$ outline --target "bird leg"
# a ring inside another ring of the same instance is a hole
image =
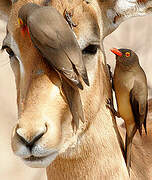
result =
[[[116,111],[113,105],[113,103],[111,99],[109,97],[106,102],[106,107],[110,109],[114,116],[118,116],[116,117],[120,118],[120,116],[119,112]]]
[[[125,160],[128,172],[128,173],[130,177],[130,173],[131,161],[131,155],[132,141],[135,134],[137,130],[135,126],[130,136],[129,137],[126,131],[125,147]]]

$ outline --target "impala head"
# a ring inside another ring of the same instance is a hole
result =
[[[77,153],[73,150],[73,146],[77,144],[78,137],[80,137],[91,122],[87,123],[81,123],[79,128],[76,134],[73,132],[71,124],[72,118],[66,99],[62,90],[62,85],[58,74],[49,66],[47,62],[36,49],[27,34],[21,37],[20,24],[17,23],[18,17],[17,15],[19,11],[19,16],[22,20],[24,25],[25,22],[25,17],[20,16],[22,1],[18,1],[14,5],[7,27],[8,33],[3,43],[3,47],[7,47],[7,53],[10,48],[14,53],[10,58],[11,65],[15,75],[17,88],[17,96],[19,119],[17,124],[14,129],[12,137],[12,148],[15,154],[23,159],[26,164],[32,167],[46,167],[55,159],[57,155],[61,154],[68,156],[75,157]],[[77,24],[79,24],[75,30],[76,35],[83,54],[85,63],[90,74],[89,78],[93,88],[89,89],[84,83],[85,90],[80,92],[82,99],[85,118],[92,116],[95,116],[99,108],[100,97],[96,96],[91,99],[97,103],[97,107],[94,107],[94,112],[86,111],[84,107],[91,110],[93,106],[86,95],[91,96],[92,91],[101,91],[102,96],[102,88],[94,90],[93,87],[97,87],[100,82],[95,82],[95,76],[98,76],[98,72],[91,68],[92,65],[96,66],[96,70],[100,72],[100,63],[99,58],[102,56],[100,46],[100,31],[95,10],[86,3],[78,4],[73,2],[68,9],[71,9],[76,6],[72,20]],[[52,6],[57,7],[59,12],[63,14],[65,10],[59,2],[52,1]],[[71,153],[66,153],[67,149],[71,149]],[[87,34],[85,33],[87,28]],[[81,153],[80,149],[78,153]]]
[[[68,106],[62,91],[61,82],[58,74],[49,66],[47,62],[35,48],[27,34],[25,36],[21,36],[20,26],[18,23],[18,13],[21,7],[28,2],[34,2],[41,5],[45,0],[19,0],[13,4],[7,27],[7,35],[3,43],[3,47],[7,48],[7,52],[11,52],[10,58],[10,62],[16,78],[17,98],[19,118],[18,122],[13,131],[12,138],[12,148],[15,154],[21,158],[28,165],[32,167],[47,167],[58,155],[62,154],[62,158],[70,157],[71,158],[78,158],[81,153],[81,140],[86,136],[85,133],[91,126],[95,117],[103,105],[104,100],[110,91],[108,87],[102,86],[107,79],[105,72],[106,70],[106,64],[104,61],[104,54],[101,40],[116,28],[120,23],[120,19],[125,17],[124,12],[118,12],[123,15],[117,19],[116,7],[120,11],[118,0],[114,4],[111,0],[103,1],[92,0],[89,4],[82,0],[70,1],[66,0],[56,1],[58,0],[53,0],[49,3],[63,15],[66,8],[67,11],[73,10],[73,14],[72,21],[77,25],[74,29],[75,34],[81,49],[88,73],[90,83],[90,87],[88,87],[82,82],[84,89],[83,91],[79,90],[83,106],[84,114],[86,120],[85,124],[81,123],[79,128],[76,134],[74,134],[71,125],[72,117]],[[22,20],[20,24],[26,23],[26,18],[23,12],[23,16],[19,14],[19,16]],[[143,15],[145,11],[145,6],[143,9]],[[137,15],[136,11],[133,15]]]

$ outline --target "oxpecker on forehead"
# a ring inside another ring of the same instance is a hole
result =
[[[30,37],[34,45],[39,51],[41,54],[48,62],[58,73],[60,77],[63,86],[62,87],[68,103],[77,128],[78,126],[78,121],[79,117],[83,122],[83,112],[84,111],[80,110],[82,106],[78,89],[83,89],[83,87],[80,78],[81,77],[86,84],[89,85],[88,77],[85,65],[83,59],[81,50],[77,41],[74,33],[62,15],[54,8],[50,6],[40,6],[33,3],[29,3],[20,8],[18,15],[18,21],[20,25],[21,30],[26,29],[24,32],[29,32]]]

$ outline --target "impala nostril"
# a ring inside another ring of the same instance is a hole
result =
[[[45,123],[45,127],[42,129],[44,130],[40,129],[34,132],[25,131],[25,129],[23,128],[16,128],[16,134],[20,141],[24,144],[25,144],[25,146],[31,149],[32,149],[32,148],[37,141],[47,132],[47,126]]]
[[[46,127],[45,134],[48,130],[48,126],[46,122],[45,125],[45,129]]]
[[[44,134],[44,132],[42,132],[40,133],[33,138],[31,142],[30,141],[28,146],[31,147],[36,143],[34,142],[37,142]]]

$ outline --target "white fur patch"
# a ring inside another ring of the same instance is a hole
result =
[[[137,4],[136,0],[117,0],[116,5],[118,9],[122,12],[126,11],[131,8],[136,6],[136,2]]]
[[[134,1],[121,0],[117,0],[116,4],[115,8],[116,6],[116,11],[120,13],[121,14],[123,14],[127,12],[128,10],[133,8],[136,7],[137,3],[136,4],[136,0],[135,1],[133,0]]]
[[[115,10],[119,13],[130,17],[137,16],[141,16],[146,14],[146,9],[151,6],[152,6],[152,2],[149,2],[145,4],[143,3],[138,3],[137,0],[117,0],[115,7]]]
[[[19,62],[20,67],[20,71],[21,81],[23,80],[25,73],[24,67],[22,62],[21,59],[20,52],[17,44],[11,34],[7,34],[8,37],[9,35],[8,40],[9,41],[11,42],[8,42],[8,43],[10,47],[13,51],[16,57]]]
[[[53,99],[57,96],[56,95],[60,93],[60,91],[58,87],[56,86],[52,86],[50,94],[50,98]]]

